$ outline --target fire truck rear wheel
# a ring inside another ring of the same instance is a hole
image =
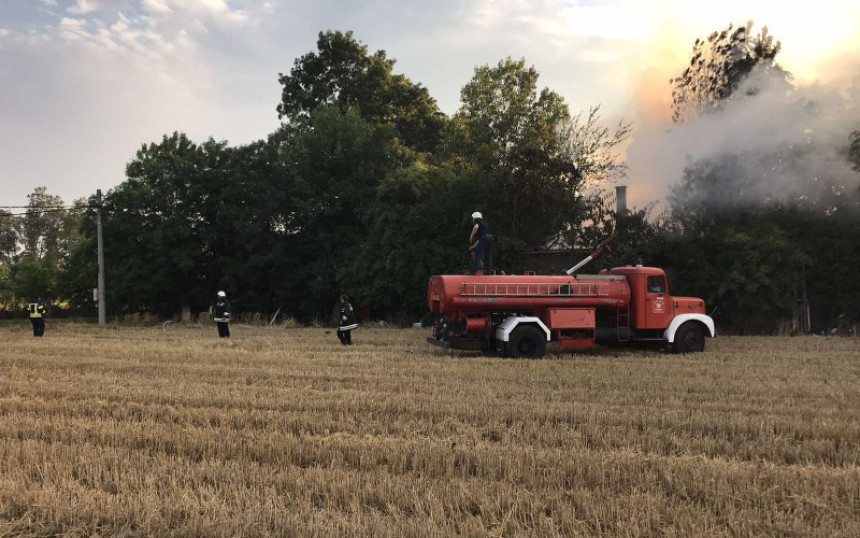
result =
[[[535,359],[542,358],[546,349],[546,340],[545,333],[536,327],[528,325],[517,327],[513,332],[505,346],[507,351],[506,356],[514,358],[522,358]]]
[[[705,332],[704,328],[700,323],[694,322],[686,322],[677,330],[673,347],[674,353],[684,353],[703,352],[705,345]]]

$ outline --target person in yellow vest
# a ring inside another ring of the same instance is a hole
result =
[[[29,318],[33,329],[33,337],[42,337],[44,333],[45,329],[44,317],[45,313],[45,307],[41,302],[40,298],[35,298],[30,301],[27,309],[29,314]]]

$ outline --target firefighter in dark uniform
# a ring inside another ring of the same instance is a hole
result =
[[[30,301],[27,308],[33,331],[33,337],[42,337],[45,330],[45,321],[44,323],[45,307],[41,302],[40,298],[35,298]]]
[[[474,258],[472,266],[468,274],[473,275],[476,273],[479,263],[483,261],[484,270],[483,274],[491,274],[491,249],[493,241],[493,237],[489,228],[484,221],[480,212],[472,213],[473,225],[469,240],[471,244],[469,251],[474,253]]]
[[[337,335],[343,346],[352,345],[351,334],[352,330],[359,327],[354,310],[348,299],[348,295],[342,295],[340,298],[341,303],[339,323],[339,327],[337,331]]]
[[[228,338],[230,335],[229,329],[230,313],[231,307],[224,291],[218,291],[215,305],[213,308],[213,318],[217,325],[219,337],[224,338]]]

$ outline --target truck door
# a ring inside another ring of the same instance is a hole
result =
[[[646,280],[645,299],[645,326],[641,328],[652,329],[662,329],[668,326],[673,316],[670,297],[668,294],[665,275],[649,275]]]

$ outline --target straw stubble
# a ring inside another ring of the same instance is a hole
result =
[[[424,342],[425,330],[359,329],[354,347],[344,348],[324,329],[282,329],[235,326],[231,341],[218,341],[213,330],[189,327],[101,329],[82,325],[51,325],[45,339],[28,338],[23,328],[0,328],[0,535],[33,536],[582,536],[818,536],[860,536],[860,347],[856,338],[719,338],[704,355],[676,356],[647,351],[552,352],[541,362],[436,352]]]

